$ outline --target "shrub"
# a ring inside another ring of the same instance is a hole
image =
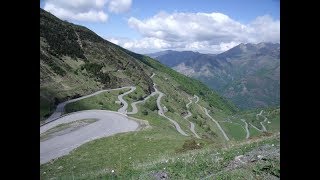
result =
[[[174,113],[175,112],[173,108],[172,107],[168,105],[167,108],[169,112]]]
[[[39,13],[41,14],[40,18],[40,37],[44,37],[47,41],[50,47],[50,51],[54,54],[66,55],[70,56],[74,58],[78,57],[79,58],[85,59],[84,53],[80,46],[78,42],[77,43],[78,38],[72,26],[66,23],[61,23],[53,18],[52,16],[43,11]],[[67,47],[69,48],[64,48]]]
[[[176,150],[176,152],[184,152],[189,150],[200,149],[204,146],[200,143],[198,143],[193,139],[189,139],[185,141],[182,147],[182,148]]]
[[[151,110],[152,111],[159,110],[157,106],[156,101],[149,101],[145,103],[145,107]]]
[[[90,63],[85,63],[85,64],[81,66],[81,70],[87,69],[85,70],[92,76],[90,77],[94,77],[102,83],[104,84],[108,84],[110,83],[110,79],[111,79],[110,75],[106,73],[104,73],[100,70],[104,67],[104,64]]]
[[[147,110],[143,110],[142,113],[142,114],[146,116],[147,114],[148,116],[148,111]]]

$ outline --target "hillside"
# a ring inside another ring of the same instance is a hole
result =
[[[47,117],[54,108],[54,105],[69,98],[76,97],[91,93],[100,89],[118,87],[130,84],[139,84],[146,93],[150,93],[152,89],[152,82],[148,75],[150,72],[145,69],[142,63],[125,53],[120,48],[109,42],[104,40],[88,29],[84,27],[74,25],[70,23],[62,21],[41,9],[40,10],[40,101],[41,109],[40,116]]]
[[[278,133],[280,108],[276,109],[264,109],[245,112],[239,111],[237,107],[198,80],[185,76],[149,57],[132,52],[103,39],[93,32],[85,27],[63,21],[40,8],[40,122],[44,123],[40,125],[40,173],[41,179],[146,179],[157,178],[162,172],[170,179],[196,179],[214,176],[213,172],[223,172],[231,166],[235,157],[241,152],[244,156],[256,156],[256,150],[265,145],[269,147],[262,150],[266,155],[272,150],[272,156],[268,157],[272,166],[260,159],[240,167],[233,167],[228,176],[237,177],[236,170],[255,176],[264,173],[263,177],[279,177],[278,159],[279,139]],[[217,152],[225,154],[216,158],[225,160],[213,162],[211,156]],[[191,161],[193,157],[197,157],[197,165]],[[259,167],[265,167],[271,168],[272,172]],[[226,123],[226,119],[232,121],[231,125]],[[58,117],[47,121],[54,115]],[[245,136],[249,130],[251,135]],[[276,148],[270,145],[277,144]],[[248,128],[249,123],[254,124]]]
[[[236,108],[231,104],[223,99],[204,85],[198,82],[174,72],[152,59],[128,51],[99,37],[95,33],[84,27],[75,25],[59,19],[41,9],[40,10],[40,101],[41,109],[40,116],[44,119],[43,117],[48,117],[57,103],[73,97],[78,97],[102,89],[112,88],[129,85],[137,85],[142,89],[144,94],[150,94],[153,89],[152,85],[152,81],[149,76],[154,69],[167,72],[189,93],[196,93],[203,97],[207,98],[211,105],[218,104],[218,107],[230,112],[234,112]],[[196,83],[195,90],[191,85]]]
[[[215,90],[228,99],[234,102],[239,108],[246,109],[261,107],[274,106],[279,105],[280,95],[280,44],[265,43],[253,44],[247,43],[249,44],[241,44],[227,51],[217,55],[203,54],[197,52],[185,51],[180,52],[174,51],[164,51],[161,53],[156,53],[150,54],[160,62],[190,77],[196,78]]]

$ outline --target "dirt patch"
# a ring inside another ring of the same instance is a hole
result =
[[[57,126],[52,128],[40,135],[40,142],[45,141],[52,138],[56,136],[60,136],[72,132],[81,128],[97,121],[99,120],[95,119],[82,119],[84,120],[80,120],[68,123],[61,124]]]
[[[153,178],[154,176],[156,180],[168,180],[169,178],[168,173],[161,171],[162,172],[157,172],[152,174]]]
[[[178,153],[185,152],[191,150],[200,149],[204,146],[203,145],[202,143],[198,143],[193,139],[189,140],[186,140],[183,145],[182,148],[177,149],[176,152]]]
[[[133,120],[139,123],[139,126],[137,130],[135,131],[139,131],[145,129],[151,128],[151,127],[148,121],[140,119],[135,118],[130,116],[127,117],[131,120]]]
[[[230,162],[226,168],[227,172],[228,170],[232,170],[243,166],[249,165],[247,164],[251,163],[262,160],[268,160],[272,159],[279,160],[280,158],[280,149],[278,146],[274,146],[267,144],[266,145],[259,147],[243,155],[237,156]]]

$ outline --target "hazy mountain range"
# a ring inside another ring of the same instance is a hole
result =
[[[150,54],[147,54],[151,57],[156,58],[160,62],[168,66],[185,75],[198,79],[224,96],[232,101],[241,108],[247,109],[248,108],[262,107],[279,105],[280,97],[280,44],[276,43],[267,43],[249,44],[241,44],[229,50],[217,55],[209,54],[203,54],[198,52],[188,51],[174,51],[168,50]]]

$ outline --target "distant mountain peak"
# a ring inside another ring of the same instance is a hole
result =
[[[244,52],[248,51],[247,50],[247,46],[248,44],[241,43],[240,45],[236,46],[237,47]]]
[[[202,54],[197,52],[187,51],[172,51],[166,54],[155,57],[158,61],[172,68],[177,71],[186,75],[200,80],[236,103],[239,107],[248,108],[264,106],[277,104],[279,99],[278,88],[279,76],[280,44],[278,43],[264,42],[254,44],[252,43],[242,43],[222,53],[216,55]],[[228,88],[233,88],[232,90]]]

